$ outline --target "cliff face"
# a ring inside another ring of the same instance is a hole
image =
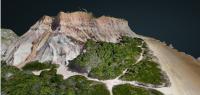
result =
[[[25,63],[36,60],[38,60],[42,62],[47,61],[51,61],[55,63],[67,64],[69,59],[70,60],[71,60],[77,56],[80,52],[82,48],[83,44],[83,43],[87,41],[87,39],[92,39],[97,41],[114,42],[112,43],[118,42],[119,38],[122,36],[135,36],[137,35],[133,32],[132,32],[128,25],[128,22],[124,20],[111,17],[107,17],[103,16],[98,18],[94,18],[91,14],[83,12],[78,12],[68,13],[60,12],[56,17],[52,17],[46,16],[43,17],[34,25],[22,36],[21,36],[17,42],[10,46],[6,54],[5,58],[8,64],[11,64],[15,66],[21,67],[25,65]]]
[[[1,29],[1,54],[2,60],[4,58],[6,53],[7,49],[11,43],[15,42],[18,38],[18,37],[12,30],[8,29]]]

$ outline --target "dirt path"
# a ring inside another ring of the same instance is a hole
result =
[[[158,89],[159,90],[167,95],[200,95],[200,63],[193,59],[189,56],[185,54],[178,52],[177,51],[166,46],[160,42],[156,40],[150,38],[146,38],[145,41],[149,46],[149,47],[153,52],[153,53],[159,60],[160,65],[161,63],[161,68],[166,72],[169,77],[171,84],[171,86],[169,87]]]

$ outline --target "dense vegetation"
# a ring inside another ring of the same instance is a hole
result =
[[[70,62],[69,67],[73,70],[84,73],[89,73],[89,77],[91,77],[105,80],[106,79],[112,79],[120,75],[123,71],[126,68],[130,66],[136,62],[136,59],[140,54],[142,50],[139,46],[144,45],[141,43],[143,43],[142,39],[136,38],[122,37],[122,38],[121,42],[116,44],[117,43],[100,42],[96,42],[91,40],[87,41],[84,47],[84,51],[87,51],[81,54],[76,58]]]
[[[152,60],[150,55],[148,55],[148,49],[146,44],[143,40],[138,38],[122,37],[120,43],[97,42],[91,40],[87,41],[84,47],[84,52],[81,54],[76,58],[70,62],[69,67],[73,70],[80,72],[89,73],[88,76],[94,78],[100,79],[103,80],[116,78],[118,76],[127,68],[127,72],[119,79],[130,81],[135,81],[152,84],[159,85],[166,81],[164,79],[160,69],[158,66],[158,64],[153,61]],[[136,61],[142,50],[143,48],[144,50],[143,60],[136,64],[135,65]]]
[[[87,80],[84,76],[76,75],[77,76],[73,76],[64,81],[64,85],[69,88],[65,91],[69,93],[66,95],[109,95],[109,92],[106,87],[103,83],[93,81]]]
[[[69,63],[69,68],[72,70],[84,73],[88,73],[88,77],[97,78],[103,80],[111,79],[115,78],[121,74],[126,69],[128,69],[126,73],[119,78],[122,80],[133,81],[137,81],[143,83],[148,83],[157,85],[165,82],[165,80],[157,63],[152,60],[150,55],[148,55],[148,50],[146,45],[142,39],[136,38],[122,37],[120,43],[97,42],[90,40],[87,41],[84,47],[83,52],[76,58]],[[42,63],[37,61],[31,62],[25,65],[21,70],[15,67],[6,65],[6,62],[2,61],[1,64],[1,94],[4,95],[110,95],[104,83],[89,80],[85,77],[80,75],[76,75],[64,80],[62,75],[56,74],[57,70],[56,70],[58,66],[54,64],[47,63]],[[114,86],[113,91],[113,95],[164,95],[156,90],[141,88],[143,87],[136,87],[129,84],[122,84],[120,85]],[[136,62],[143,48],[144,54],[143,60],[137,63]],[[35,75],[31,72],[36,70],[43,70],[39,75]]]
[[[42,63],[38,61],[33,61],[28,63],[21,69],[25,70],[29,70],[33,71],[36,70],[40,70],[47,69],[59,67],[55,64],[51,64],[50,62],[46,62]]]
[[[152,89],[147,89],[139,87],[133,86],[129,84],[120,84],[122,85],[117,85],[113,87],[113,95],[164,95],[162,93]]]
[[[15,67],[11,66],[2,65],[1,75],[2,73],[1,80],[2,81],[1,88],[1,94],[4,95],[110,95],[110,94],[105,85],[102,83],[94,81],[87,80],[84,76],[76,75],[64,80],[62,75],[56,74],[56,69],[52,68],[49,70],[42,71],[42,72],[39,76],[35,75],[34,75],[29,71],[22,71]],[[163,94],[155,90],[142,88],[143,87],[136,87],[129,84],[122,84],[120,85],[114,86],[112,91],[114,95],[163,95]]]
[[[120,79],[130,81],[134,81],[132,80],[138,81],[144,83],[159,84],[163,83],[164,82],[165,82],[164,76],[162,74],[160,68],[158,68],[158,64],[150,60],[144,59],[146,60],[143,60],[138,63],[133,65],[128,68],[126,73],[121,77],[120,78]]]
[[[41,71],[43,72],[38,76],[34,75],[29,71],[22,71],[15,67],[11,66],[2,65],[1,74],[2,74],[1,79],[1,94],[4,95],[4,94],[9,95],[109,95],[109,93],[104,84],[98,82],[92,81],[87,80],[85,77],[81,76],[73,76],[65,80],[63,80],[63,76],[61,75],[56,74],[56,70],[55,68],[51,68],[50,70]]]

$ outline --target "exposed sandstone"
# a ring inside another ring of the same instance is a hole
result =
[[[129,28],[128,23],[126,20],[103,16],[98,18],[93,17],[92,14],[84,12],[78,12],[68,13],[60,12],[57,16],[53,17],[48,16],[44,16],[29,29],[25,34],[21,36],[17,42],[10,46],[6,55],[6,60],[8,64],[11,64],[15,66],[21,67],[25,65],[25,63],[36,60],[43,61],[41,62],[47,61],[51,61],[55,63],[62,64],[67,64],[69,59],[70,60],[71,60],[77,56],[80,52],[83,45],[83,43],[87,41],[87,39],[92,39],[98,41],[103,41],[116,43],[122,35],[123,36],[136,36],[136,34]]]

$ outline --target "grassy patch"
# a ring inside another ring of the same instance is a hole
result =
[[[121,77],[119,78],[123,80],[131,81],[135,80],[140,82],[154,84],[162,84],[160,83],[165,82],[165,79],[164,79],[162,74],[160,68],[158,68],[158,64],[150,60],[142,60],[142,61],[134,65],[130,66],[130,68],[128,68],[127,72]]]
[[[118,85],[114,86],[112,91],[113,93],[113,95],[165,95],[160,92],[155,90],[142,88],[140,87],[133,86],[129,84],[120,84],[122,85]]]
[[[138,38],[122,37],[122,38],[121,42],[116,44],[116,43],[101,42],[97,42],[90,40],[87,41],[84,47],[84,51],[87,51],[82,53],[79,56],[70,62],[69,67],[70,68],[73,70],[84,73],[89,73],[89,77],[91,77],[101,79],[112,79],[120,75],[122,72],[124,70],[132,64],[133,64],[136,62],[136,58],[138,57],[142,50],[141,47],[137,47],[143,44],[142,43],[143,40]]]

